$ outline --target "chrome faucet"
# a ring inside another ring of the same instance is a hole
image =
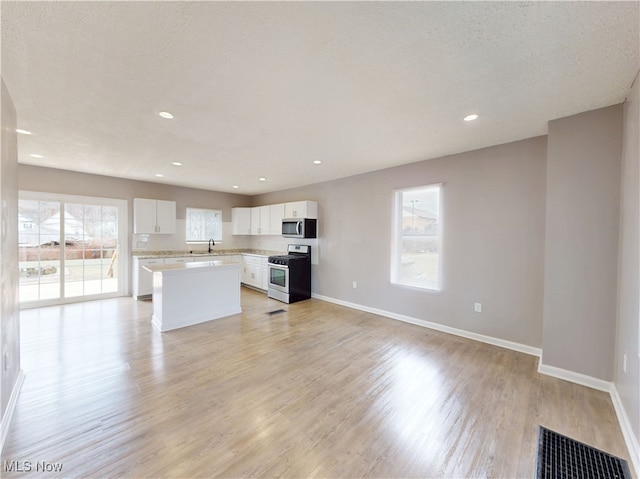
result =
[[[208,253],[211,253],[213,251],[212,248],[215,244],[214,240],[213,238],[209,240],[208,249]]]

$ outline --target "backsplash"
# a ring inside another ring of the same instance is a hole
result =
[[[310,244],[312,248],[312,264],[318,264],[319,251],[318,250],[318,239],[307,239],[287,238],[275,235],[256,236],[232,235],[232,222],[223,222],[223,238],[221,243],[215,242],[214,251],[252,249],[286,253],[288,244]],[[176,234],[171,235],[155,234],[132,234],[132,251],[204,251],[208,249],[208,244],[187,244],[185,240],[185,233],[186,225],[184,219],[176,219]]]
[[[187,244],[185,240],[186,221],[183,219],[176,219],[176,234],[132,234],[132,250],[167,251],[179,251],[186,250],[201,251],[209,249],[207,244]],[[235,236],[231,234],[232,228],[231,222],[223,222],[222,227],[223,235],[222,242],[216,242],[215,249],[240,249],[251,248],[251,237],[247,236]]]

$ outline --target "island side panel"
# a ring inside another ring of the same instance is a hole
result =
[[[163,289],[162,284],[163,280],[163,276],[162,272],[152,272],[153,290],[152,303],[153,301],[153,310],[152,323],[154,327],[160,331],[163,331],[162,322],[163,319],[162,314],[162,309],[163,297],[162,293]]]
[[[216,268],[201,268],[161,271],[155,271],[154,276],[154,313],[153,324],[162,332],[184,327],[235,314],[241,313],[240,296],[240,269],[238,264],[221,266]]]

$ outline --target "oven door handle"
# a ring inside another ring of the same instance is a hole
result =
[[[283,265],[271,263],[268,263],[268,266],[271,267],[278,269],[288,269],[290,268],[286,265]]]

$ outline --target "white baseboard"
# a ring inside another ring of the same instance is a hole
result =
[[[640,477],[640,444],[638,439],[635,435],[630,421],[616,387],[613,383],[610,393],[613,404],[629,454],[635,473],[634,477]]]
[[[6,438],[7,438],[12,418],[25,377],[24,372],[20,370],[9,400],[6,410],[2,417],[0,444],[0,452],[3,450]]]
[[[598,390],[610,393],[614,384],[611,382],[599,379],[579,373],[543,364],[541,359],[538,369],[539,373],[561,379]]]
[[[627,414],[614,383],[571,371],[543,364],[542,359],[542,349],[526,345],[475,333],[403,315],[337,299],[317,294],[312,294],[313,298],[397,320],[478,341],[535,356],[540,358],[538,372],[550,376],[609,393],[615,410],[632,463],[636,473],[635,477],[640,477],[640,448],[638,439],[635,435]]]
[[[632,463],[629,467],[635,469],[636,473],[632,476],[637,478],[640,471],[640,448],[638,439],[635,435],[626,411],[614,383],[571,371],[543,364],[541,359],[538,369],[539,373],[609,393],[611,398],[621,431]]]
[[[318,299],[351,308],[416,325],[466,338],[535,356],[540,358],[541,354],[541,349],[527,345],[471,332],[464,330],[400,314],[366,306],[312,293],[312,297]]]

